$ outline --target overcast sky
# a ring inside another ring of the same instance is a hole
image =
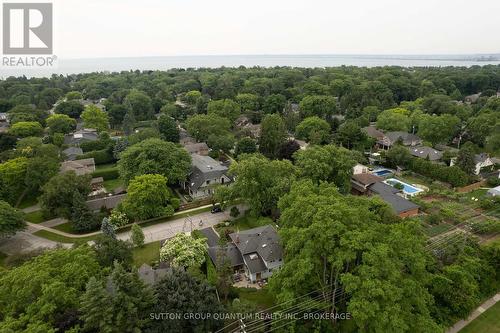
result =
[[[427,54],[500,53],[500,0],[492,0],[300,0],[251,0],[247,1],[231,0],[54,0],[55,32],[55,53],[62,58],[189,55],[264,54]]]

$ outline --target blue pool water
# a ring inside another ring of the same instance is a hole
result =
[[[378,176],[384,176],[394,173],[390,170],[386,169],[380,169],[375,171],[372,173]]]
[[[406,183],[405,183],[393,178],[391,178],[384,181],[384,182],[389,185],[393,186],[396,183],[402,184],[403,186],[403,191],[404,193],[409,195],[413,195],[422,191],[422,189],[420,189]]]

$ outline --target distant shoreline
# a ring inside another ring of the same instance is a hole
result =
[[[167,70],[177,68],[205,68],[238,67],[242,66],[249,67],[300,67],[304,68],[323,67],[355,66],[360,67],[379,67],[388,66],[411,67],[445,67],[450,66],[465,67],[490,65],[500,65],[500,54],[467,54],[445,55],[329,55],[276,55],[202,55],[169,56],[127,57],[67,59],[58,59],[58,66],[54,68],[0,68],[0,78],[4,79],[9,76],[48,77],[54,74],[70,75],[97,72],[143,71],[148,70]]]

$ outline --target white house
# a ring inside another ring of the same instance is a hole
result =
[[[475,166],[475,171],[474,171],[476,175],[480,175],[481,169],[488,167],[490,167],[494,165],[494,163],[487,153],[482,153],[480,154],[476,154],[474,158]],[[452,166],[456,164],[456,158],[452,158],[450,162],[450,166]]]

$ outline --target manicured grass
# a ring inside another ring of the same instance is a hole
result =
[[[236,290],[240,299],[244,299],[253,303],[256,304],[259,309],[263,310],[271,307],[275,304],[275,300],[272,294],[265,288],[261,289],[249,288],[236,288]]]
[[[99,228],[94,229],[96,230],[85,232],[79,232],[73,229],[73,225],[71,222],[68,222],[52,227],[54,229],[68,233],[78,235],[82,235],[88,233],[94,232],[99,230]]]
[[[134,266],[139,267],[145,263],[151,266],[151,263],[155,261],[159,261],[160,242],[157,241],[152,243],[146,244],[141,248],[134,248],[133,253]]]
[[[123,186],[123,184],[122,180],[118,179],[114,179],[110,180],[106,180],[103,184],[107,191],[112,191],[121,186]]]
[[[268,217],[260,217],[262,216],[257,217],[253,216],[251,214],[247,214],[231,222],[229,226],[225,226],[224,224],[220,224],[215,227],[216,231],[221,235],[224,235],[224,233],[227,229],[236,230],[236,229],[240,230],[246,230],[272,223],[272,219]]]
[[[85,242],[93,240],[95,240],[97,236],[91,236],[74,238],[68,237],[61,235],[45,230],[39,230],[34,233],[34,235],[50,240],[57,242],[64,243],[68,243],[70,244],[80,242]]]
[[[500,333],[500,320],[499,322],[500,314],[500,302],[498,302],[493,306],[491,307],[470,323],[459,332],[464,333],[474,333],[478,332],[485,333]]]
[[[115,168],[117,166],[116,163],[110,163],[106,164],[96,165],[96,170],[100,170],[111,169]]]
[[[37,211],[35,211],[30,213],[26,213],[25,216],[25,220],[29,222],[37,224],[41,223],[45,221],[45,219],[43,215],[41,210]]]

